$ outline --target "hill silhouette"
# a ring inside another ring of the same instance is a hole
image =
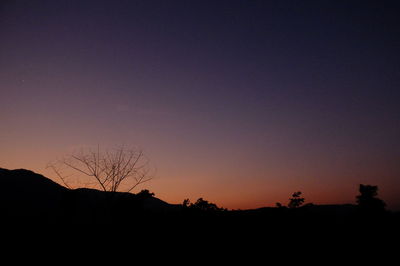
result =
[[[146,195],[120,192],[106,192],[87,188],[69,189],[60,185],[48,178],[41,175],[25,169],[9,170],[0,168],[0,181],[2,185],[2,190],[0,194],[1,206],[1,212],[6,221],[14,222],[21,221],[55,223],[75,223],[80,224],[97,223],[101,224],[110,223],[118,219],[133,219],[136,214],[145,215],[143,214],[152,215],[176,212],[181,207],[178,205],[172,205],[150,195]]]
[[[25,169],[9,170],[0,168],[0,181],[2,185],[0,196],[2,212],[7,217],[17,217],[21,218],[25,217],[45,217],[58,211],[62,201],[68,191],[68,189],[41,175]]]
[[[321,205],[307,204],[303,206],[291,208],[281,206],[246,210],[228,210],[218,207],[214,204],[202,199],[193,204],[174,205],[157,198],[153,194],[146,190],[136,194],[120,192],[108,192],[85,188],[73,189],[68,189],[41,175],[28,170],[21,169],[15,170],[0,169],[0,181],[2,185],[2,190],[0,194],[2,223],[15,226],[39,225],[60,226],[64,228],[71,226],[86,226],[85,228],[112,228],[129,231],[135,227],[134,233],[143,228],[186,235],[193,237],[214,234],[220,234],[241,236],[268,235],[272,233],[287,234],[300,233],[309,234],[314,231],[318,236],[321,232],[332,234],[337,230],[362,233],[370,230],[393,232],[398,229],[400,215],[389,211],[371,212],[354,204],[334,205]]]

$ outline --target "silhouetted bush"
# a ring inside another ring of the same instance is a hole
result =
[[[295,192],[292,194],[292,198],[290,198],[290,201],[288,205],[289,208],[297,208],[301,206],[304,203],[305,199],[300,197],[302,193],[303,192],[297,191],[299,192]]]
[[[142,198],[148,198],[156,196],[154,195],[156,194],[151,192],[147,189],[143,189],[145,190],[142,190],[138,193],[136,195]]]
[[[189,208],[204,211],[223,211],[227,210],[225,208],[221,208],[219,207],[215,204],[203,199],[204,198],[199,198],[195,203],[191,203],[189,199],[186,199],[184,200],[182,205],[187,208]]]
[[[378,198],[377,197],[378,191],[378,187],[376,186],[366,185],[360,184],[359,189],[360,195],[357,196],[357,203],[361,210],[371,212],[375,212],[384,211],[386,205],[384,201]]]
[[[191,204],[190,199],[184,199],[183,204],[182,202],[182,206],[186,208],[190,207]]]

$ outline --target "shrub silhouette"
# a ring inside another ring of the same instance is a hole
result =
[[[382,211],[384,210],[386,205],[384,201],[378,198],[377,199],[378,190],[378,186],[365,185],[361,184],[360,183],[359,189],[360,195],[356,196],[358,206],[364,211]]]
[[[300,197],[302,193],[303,192],[297,191],[299,192],[295,192],[292,194],[292,198],[290,198],[290,201],[288,205],[289,208],[297,208],[301,206],[304,203],[305,199]]]
[[[204,198],[199,198],[195,203],[191,203],[189,199],[185,199],[182,204],[184,207],[198,210],[205,211],[222,211],[226,210],[226,209],[218,207],[217,205],[208,201],[203,199]]]
[[[137,196],[141,197],[142,198],[150,198],[155,196],[155,193],[151,192],[147,189],[145,189],[141,190],[138,194],[137,192]]]
[[[184,199],[183,203],[182,204],[183,207],[187,208],[191,206],[191,204],[190,199]]]

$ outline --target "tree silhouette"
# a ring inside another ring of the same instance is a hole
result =
[[[151,192],[147,189],[145,189],[141,190],[138,194],[137,192],[137,196],[140,196],[146,198],[150,198],[155,196],[155,193]]]
[[[359,189],[360,195],[356,196],[358,206],[363,210],[368,211],[382,211],[384,210],[386,205],[384,201],[378,198],[377,199],[378,191],[378,186],[365,185],[361,184],[360,183]]]
[[[123,183],[128,187],[123,191],[130,192],[139,185],[152,179],[149,173],[148,161],[146,160],[142,151],[133,149],[117,148],[110,151],[101,151],[98,145],[97,150],[82,150],[78,153],[71,154],[60,160],[48,164],[48,168],[52,169],[64,184],[67,188],[72,188],[70,176],[63,175],[62,169],[67,169],[78,174],[78,179],[83,176],[91,180],[91,186],[98,187],[102,190],[114,192],[118,191]]]
[[[292,194],[292,198],[288,199],[290,200],[288,206],[290,208],[297,208],[301,206],[304,203],[305,199],[300,197],[302,193],[303,192],[297,191],[299,192],[295,192]]]
[[[227,210],[225,208],[221,208],[219,207],[215,204],[203,199],[204,198],[199,198],[195,203],[191,203],[189,199],[185,199],[182,204],[184,207],[198,210],[205,211],[223,211]]]
[[[182,204],[183,207],[187,208],[191,206],[191,204],[190,199],[184,199],[183,203]]]

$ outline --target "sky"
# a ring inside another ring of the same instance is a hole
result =
[[[400,3],[396,1],[262,1],[254,0],[206,1],[139,1],[11,1],[0,2],[0,167],[11,169],[22,168],[29,169],[59,181],[46,166],[49,162],[83,147],[101,146],[107,148],[123,145],[142,150],[156,171],[155,178],[141,187],[151,190],[158,197],[170,203],[181,203],[185,197],[195,201],[199,196],[228,209],[242,209],[274,206],[277,201],[286,204],[293,191],[302,191],[306,201],[318,204],[354,203],[359,184],[379,185],[379,195],[391,209],[400,210],[400,90]]]

